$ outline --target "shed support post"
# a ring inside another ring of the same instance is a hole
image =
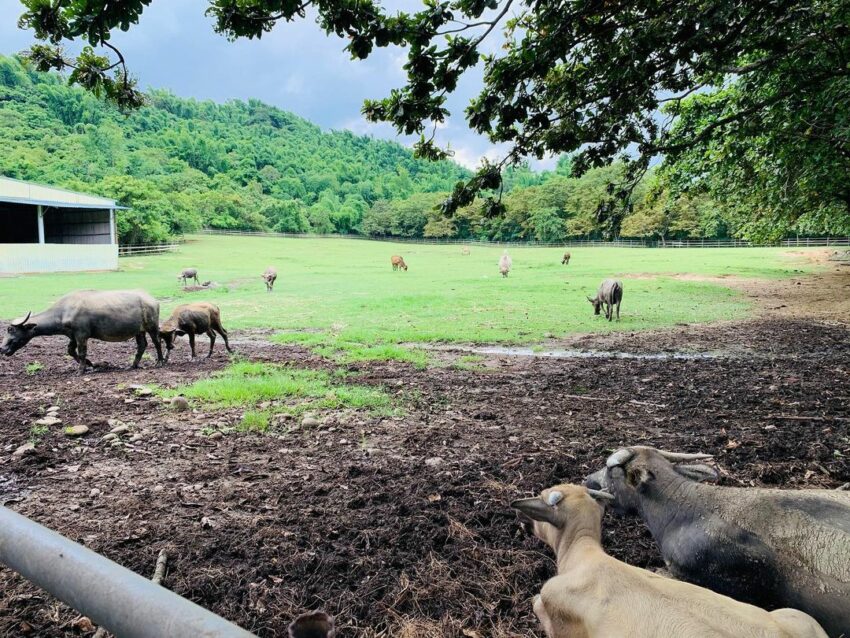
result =
[[[115,221],[115,210],[110,208],[109,213],[110,237],[110,244],[116,244]]]
[[[44,212],[43,205],[38,205],[37,208],[38,234],[39,240],[39,244],[45,244]]]

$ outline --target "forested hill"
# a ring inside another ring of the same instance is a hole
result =
[[[79,88],[69,87],[59,75],[34,73],[14,58],[0,56],[0,174],[105,195],[133,208],[119,217],[119,233],[124,244],[166,240],[170,234],[195,230],[203,226],[236,229],[270,229],[287,232],[350,232],[360,224],[364,212],[376,201],[403,199],[418,193],[445,192],[469,172],[451,162],[433,163],[414,159],[411,151],[399,144],[356,135],[346,131],[325,132],[302,118],[255,100],[220,103],[182,99],[162,90],[150,92],[148,106],[127,116]]]

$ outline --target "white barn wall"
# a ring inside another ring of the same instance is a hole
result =
[[[118,270],[118,244],[89,244],[85,245],[65,244],[0,244],[0,272],[5,274],[14,273],[63,272],[93,270]]]

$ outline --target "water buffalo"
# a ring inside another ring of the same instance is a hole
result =
[[[273,267],[269,266],[265,271],[261,277],[264,281],[267,287],[267,292],[272,292],[274,284],[276,280],[277,276],[277,270]]]
[[[571,258],[571,256],[570,252],[565,252],[563,256],[561,264],[564,265],[568,265]]]
[[[196,285],[200,285],[200,282],[198,278],[198,273],[197,269],[193,268],[186,268],[181,271],[177,278],[178,281],[182,281],[184,287],[186,286],[186,282],[190,279],[194,279]]]
[[[404,261],[402,257],[397,255],[391,256],[391,261],[392,269],[395,271],[402,269],[407,272],[408,268]]]
[[[599,316],[601,308],[605,307],[605,316],[608,321],[612,320],[614,313],[614,309],[616,306],[616,317],[618,322],[620,319],[620,308],[623,292],[623,286],[621,281],[609,279],[605,279],[600,285],[595,298],[587,297],[588,301],[594,306],[594,314]]]
[[[38,336],[64,335],[71,339],[67,351],[79,364],[80,373],[93,364],[87,359],[87,340],[92,339],[113,342],[125,341],[135,337],[138,346],[133,366],[137,368],[147,345],[146,334],[150,336],[157,351],[157,365],[163,362],[158,332],[159,303],[145,291],[97,291],[87,290],[73,292],[62,297],[48,309],[35,315],[30,312],[25,318],[11,322],[0,349],[0,353],[10,356],[26,345],[31,339]]]
[[[500,273],[503,277],[507,277],[512,267],[512,259],[509,254],[507,250],[505,250],[499,261],[499,267]]]
[[[816,619],[832,638],[850,634],[850,493],[831,490],[790,490],[722,487],[699,482],[717,477],[708,465],[688,463],[711,456],[672,453],[641,446],[620,449],[608,457],[605,468],[587,477],[587,486],[608,491],[615,497],[612,506],[617,513],[639,515],[648,526],[673,576],[767,609],[790,607],[804,611]]]
[[[215,332],[219,333],[224,340],[227,351],[232,352],[228,340],[228,334],[221,324],[219,307],[206,301],[180,305],[175,308],[171,315],[159,328],[159,334],[166,346],[166,353],[165,360],[167,361],[174,346],[174,336],[188,335],[190,344],[192,358],[196,357],[195,342],[195,336],[201,334],[207,334],[210,340],[210,347],[207,358],[211,357],[216,337]]]

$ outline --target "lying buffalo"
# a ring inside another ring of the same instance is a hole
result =
[[[611,505],[617,513],[639,515],[649,528],[671,573],[676,577],[767,609],[791,607],[813,615],[831,637],[850,635],[850,493],[830,490],[790,490],[724,487],[700,483],[717,477],[711,466],[689,463],[711,456],[672,453],[636,445],[616,451],[607,460],[605,468],[587,477],[587,487],[608,491],[615,497]]]
[[[10,356],[26,345],[33,338],[39,336],[64,335],[71,339],[67,351],[79,364],[81,374],[87,366],[94,366],[87,358],[87,340],[92,339],[113,342],[125,341],[135,337],[138,346],[133,366],[137,368],[147,345],[146,334],[150,336],[157,351],[158,364],[163,361],[158,332],[159,303],[144,291],[94,291],[89,290],[70,293],[61,298],[48,309],[33,316],[31,312],[24,318],[12,322],[0,348],[0,354]]]
[[[228,340],[228,334],[221,324],[220,311],[216,305],[206,302],[197,302],[181,305],[175,308],[171,315],[162,325],[159,330],[160,338],[165,342],[167,351],[165,359],[167,361],[174,346],[174,338],[185,334],[189,336],[192,358],[196,357],[195,342],[195,336],[201,334],[207,334],[210,340],[210,347],[207,358],[211,357],[216,338],[215,332],[219,333],[224,340],[227,351],[232,352]]]

